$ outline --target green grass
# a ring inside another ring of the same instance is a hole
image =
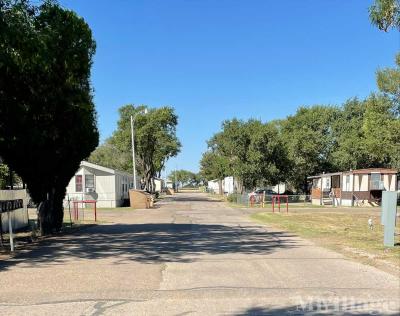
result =
[[[260,222],[292,232],[302,237],[310,239],[319,244],[362,260],[369,264],[376,265],[382,260],[388,262],[398,268],[400,267],[400,252],[399,237],[396,238],[397,246],[390,248],[383,247],[383,228],[380,222],[380,216],[376,209],[358,209],[346,208],[327,210],[325,209],[320,210],[300,210],[287,213],[276,213],[266,212],[253,214],[252,218]],[[374,229],[370,230],[367,223],[369,218],[372,218],[374,223]],[[397,233],[400,233],[399,225],[396,229]]]

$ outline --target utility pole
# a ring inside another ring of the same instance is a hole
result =
[[[175,171],[174,176],[175,180],[174,178],[175,186],[175,191],[178,192],[177,181],[177,169],[175,166]]]
[[[134,121],[137,115],[140,114],[147,114],[149,109],[145,108],[144,109],[138,112],[133,116],[132,114],[130,117],[131,129],[131,133],[132,151],[132,161],[133,169],[134,183],[134,187],[135,191],[137,189],[136,172],[135,150],[134,135]]]
[[[134,186],[135,191],[137,188],[136,172],[135,151],[134,136],[133,121],[133,117],[131,114],[130,118],[131,128],[131,133],[132,151],[132,158],[133,168]]]

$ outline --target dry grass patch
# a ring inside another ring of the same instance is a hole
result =
[[[266,212],[253,214],[252,217],[258,221],[295,233],[302,237],[310,239],[321,245],[325,246],[350,256],[361,260],[366,263],[377,266],[384,264],[396,269],[400,269],[400,241],[398,235],[396,239],[397,244],[395,247],[389,248],[383,246],[383,227],[380,223],[380,212],[376,209],[354,209],[350,208],[334,209],[321,208],[313,210],[290,210],[289,214],[283,213],[276,213]],[[371,230],[368,225],[368,218],[372,218],[375,227]],[[400,226],[398,225],[396,229],[396,233],[400,233]]]

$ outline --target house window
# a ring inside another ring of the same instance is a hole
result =
[[[94,179],[94,175],[90,174],[86,175],[85,176],[85,188],[94,188],[95,186]]]
[[[76,175],[75,178],[75,191],[78,192],[82,192],[83,188],[82,185],[82,175]]]
[[[332,176],[332,184],[331,182],[332,188],[340,188],[340,176],[338,175],[334,175],[336,176]]]
[[[380,190],[382,189],[381,174],[379,173],[371,173],[371,178],[370,189],[373,190]]]
[[[346,191],[350,191],[350,175],[346,175],[346,186],[345,184]]]
[[[330,189],[331,187],[331,182],[330,184],[331,179],[330,178],[326,178],[325,187],[326,189]]]

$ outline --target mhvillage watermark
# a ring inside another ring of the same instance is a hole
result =
[[[303,297],[299,296],[296,301],[297,306],[293,311],[294,313],[299,312],[331,314],[340,313],[359,313],[373,315],[381,315],[382,313],[394,315],[398,315],[400,312],[400,304],[399,300],[391,299],[393,300],[383,299],[372,300],[365,298],[360,298],[343,296],[325,297],[317,297],[313,296]],[[392,294],[396,297],[396,292]]]

